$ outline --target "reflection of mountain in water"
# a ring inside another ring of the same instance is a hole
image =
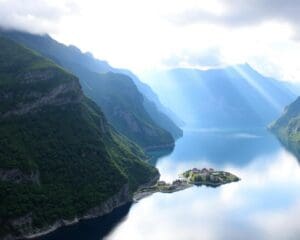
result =
[[[216,131],[207,131],[201,130],[201,134],[199,131],[189,131],[185,132],[185,136],[177,142],[175,150],[172,158],[176,161],[191,161],[206,160],[219,166],[228,164],[242,166],[248,163],[257,156],[264,155],[276,151],[281,146],[276,139],[264,129],[260,129],[258,130],[247,130],[247,132],[235,131],[230,130],[226,131],[222,130]]]
[[[35,239],[38,240],[70,240],[79,239],[90,240],[101,239],[109,233],[118,224],[125,220],[128,213],[131,207],[131,204],[128,204],[116,209],[111,213],[104,216],[98,218],[81,221],[77,224],[66,227],[61,228],[54,232],[42,237]]]
[[[149,158],[148,162],[152,165],[156,165],[157,162],[159,158],[165,157],[169,155],[174,151],[174,147],[170,148],[160,149],[158,150],[148,151],[147,154],[149,157]]]
[[[284,193],[285,198],[279,197],[286,188],[286,182],[282,185],[274,185],[273,181],[266,187],[255,183],[266,179],[271,180],[273,175],[265,175],[260,173],[272,174],[268,170],[276,160],[273,154],[282,148],[274,136],[264,129],[242,131],[224,130],[187,130],[183,138],[179,139],[172,153],[156,151],[152,159],[153,163],[164,154],[171,154],[162,158],[169,162],[166,170],[160,168],[163,178],[165,173],[172,175],[173,169],[177,177],[178,171],[183,163],[193,167],[200,161],[204,161],[221,169],[228,164],[236,166],[240,177],[247,176],[240,184],[237,192],[233,196],[233,200],[224,203],[220,197],[218,189],[206,188],[192,188],[181,194],[173,194],[160,198],[160,193],[149,198],[153,203],[149,205],[142,204],[148,201],[142,201],[133,207],[129,205],[116,209],[113,213],[97,219],[82,221],[78,224],[64,228],[37,240],[97,240],[105,238],[116,239],[128,238],[133,239],[143,239],[141,231],[137,222],[145,225],[148,220],[158,223],[161,219],[161,214],[166,217],[170,225],[160,228],[161,224],[155,224],[150,232],[165,234],[169,237],[174,231],[174,224],[178,227],[177,223],[182,224],[183,228],[188,229],[187,236],[194,234],[198,231],[199,225],[194,223],[209,224],[208,231],[212,228],[215,233],[221,229],[214,229],[216,222],[220,221],[219,214],[226,217],[220,226],[226,225],[226,229],[232,229],[234,234],[241,228],[236,228],[237,224],[242,222],[245,227],[242,234],[247,231],[246,239],[263,239],[257,237],[258,232],[253,229],[252,223],[244,219],[250,212],[259,211],[261,206],[265,209],[265,203],[273,211],[279,206],[285,206],[294,195],[295,191],[288,191]],[[235,199],[239,199],[247,196],[246,205],[235,204]],[[230,202],[235,205],[237,214],[232,214],[232,208],[228,209]],[[193,206],[204,207],[195,212]],[[188,220],[181,221],[182,217],[186,215]],[[254,169],[249,168],[250,163],[255,165]],[[183,239],[173,235],[171,239]],[[192,205],[186,204],[187,200],[192,201]],[[234,239],[235,235],[229,235],[229,239]],[[274,193],[274,186],[279,189]],[[217,218],[213,213],[218,211]],[[270,198],[275,200],[269,203]],[[249,199],[253,200],[247,205]],[[299,182],[292,180],[294,184]],[[294,179],[288,176],[289,180]],[[223,236],[216,239],[223,239]],[[206,222],[201,222],[204,218]],[[217,211],[216,206],[220,207]],[[223,188],[232,186],[228,185]],[[200,203],[202,205],[194,205]],[[159,159],[158,168],[160,163]]]
[[[297,159],[300,164],[300,144],[297,142],[286,140],[288,139],[280,138],[278,135],[278,139],[283,147],[288,151],[294,155]]]

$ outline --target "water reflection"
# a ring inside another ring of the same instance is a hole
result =
[[[163,149],[158,150],[148,151],[145,153],[147,154],[149,158],[148,162],[153,165],[156,165],[157,162],[160,158],[168,156],[174,151],[174,146],[173,148]]]
[[[285,149],[293,154],[297,158],[299,163],[300,163],[300,146],[299,142],[295,142],[287,140],[288,139],[279,138],[279,140],[281,144]]]
[[[80,223],[74,225],[61,228],[54,232],[42,237],[34,239],[37,240],[93,240],[97,240],[101,239],[111,231],[118,224],[125,220],[132,204],[128,204],[116,209],[112,213],[99,218],[81,221]]]
[[[264,129],[254,129],[245,131],[235,130],[203,129],[197,130],[191,129],[185,131],[185,136],[177,141],[175,149],[171,155],[165,156],[160,158],[156,165],[160,171],[163,179],[169,181],[177,177],[179,174],[187,169],[192,168],[196,166],[200,168],[205,167],[213,167],[217,169],[223,169],[231,165],[241,167],[246,166],[257,157],[267,155],[275,151],[279,150],[281,146],[276,138],[269,133]]]
[[[200,131],[193,130],[193,131],[184,132],[186,136],[178,141],[176,145],[175,152],[172,156],[173,160],[178,161],[193,161],[201,159],[206,159],[219,165],[220,161],[224,163],[229,162],[236,165],[245,165],[255,157],[259,155],[268,153],[280,147],[276,139],[264,130],[256,130],[251,132],[229,131]]]
[[[226,185],[219,188],[194,187],[181,192],[170,194],[155,194],[133,205],[126,220],[104,239],[110,240],[129,239],[167,239],[178,240],[185,239],[194,240],[205,239],[209,240],[230,239],[299,239],[300,233],[299,219],[300,209],[300,169],[296,158],[282,147],[272,135],[263,130],[252,132],[202,132],[202,135],[193,130],[179,140],[173,153],[159,160],[157,164],[164,180],[172,179],[187,168],[207,166],[232,172],[243,179],[239,182]]]

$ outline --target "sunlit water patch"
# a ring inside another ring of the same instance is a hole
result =
[[[300,168],[296,157],[282,147],[275,137],[263,129],[247,130],[213,129],[189,129],[184,132],[184,137],[178,140],[172,153],[153,161],[160,171],[162,180],[171,181],[178,177],[178,175],[188,169],[195,167],[199,168],[208,167],[233,173],[242,179],[238,182],[227,184],[217,188],[203,187],[194,187],[178,192],[170,194],[156,193],[130,206],[125,206],[101,218],[85,221],[73,226],[63,228],[40,239],[45,240],[97,240],[101,239],[112,240],[219,240],[227,239],[260,240],[298,240],[300,235],[299,217],[300,213]],[[154,158],[161,153],[157,153]]]
[[[157,165],[161,173],[161,178],[168,181],[177,177],[181,172],[193,167],[210,167],[231,172],[241,177],[242,181],[217,188],[201,187],[194,187],[181,192],[170,194],[155,194],[133,205],[125,221],[121,222],[105,239],[113,240],[124,239],[187,239],[191,240],[208,239],[299,239],[300,229],[298,218],[300,211],[300,170],[298,160],[283,148],[274,137],[262,129],[256,132],[205,132],[189,131],[178,141],[173,153],[158,160]]]

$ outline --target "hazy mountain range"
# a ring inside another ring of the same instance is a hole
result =
[[[217,69],[213,69],[204,71],[195,69],[188,69],[184,68],[153,72],[143,75],[142,79],[150,83],[153,88],[157,93],[164,104],[175,112],[191,127],[234,127],[262,127],[266,126],[272,121],[280,116],[285,106],[294,100],[296,96],[286,85],[286,84],[275,79],[266,77],[260,74],[247,64]]]
[[[8,37],[19,43],[40,53],[44,56],[51,59],[55,62],[76,75],[79,79],[84,93],[98,104],[104,112],[109,121],[118,131],[137,143],[143,148],[148,149],[169,145],[171,148],[174,144],[174,140],[182,135],[182,131],[167,114],[162,111],[167,111],[160,102],[149,86],[139,81],[137,77],[128,70],[112,68],[107,62],[96,59],[89,53],[82,53],[79,49],[74,46],[66,46],[54,40],[48,35],[37,35],[15,31],[1,31],[0,35]]]

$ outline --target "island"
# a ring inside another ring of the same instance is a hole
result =
[[[164,181],[157,181],[154,185],[141,188],[134,195],[134,201],[137,201],[150,195],[157,192],[166,193],[171,193],[184,190],[193,186],[200,186],[217,187],[228,183],[240,181],[240,178],[233,174],[228,172],[222,171],[217,171],[211,168],[204,168],[202,169],[194,168],[189,170],[188,170],[179,175],[179,179],[174,180],[171,184]]]
[[[235,175],[228,172],[222,171],[215,171],[215,170],[211,168],[207,169],[205,168],[201,169],[193,168],[193,169],[186,171],[182,174],[182,177],[190,184],[196,185],[199,186],[204,185],[206,186],[217,187],[221,185],[233,182],[239,181],[241,179],[236,176]]]

